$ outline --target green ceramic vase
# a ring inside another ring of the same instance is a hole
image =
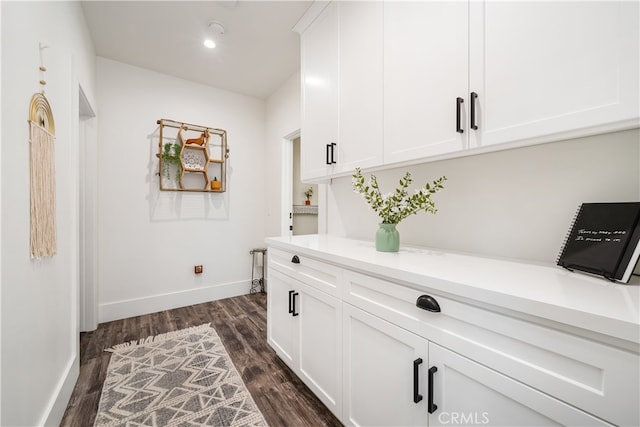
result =
[[[399,234],[396,228],[396,224],[391,224],[381,223],[376,233],[376,250],[383,252],[399,252]]]

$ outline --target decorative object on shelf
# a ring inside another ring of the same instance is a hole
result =
[[[187,139],[185,143],[186,144],[194,144],[202,146],[209,137],[209,130],[205,129],[201,136],[199,138]]]
[[[352,182],[355,192],[362,195],[364,199],[378,215],[381,220],[380,227],[376,234],[376,250],[383,252],[397,252],[399,248],[399,235],[395,226],[407,217],[422,211],[435,214],[437,210],[431,196],[443,188],[443,183],[446,179],[445,175],[435,180],[431,184],[427,183],[423,188],[415,190],[413,194],[409,194],[407,188],[412,182],[411,176],[408,171],[399,181],[400,187],[389,193],[382,195],[375,175],[371,174],[367,185],[360,168],[356,168],[355,172],[352,176]]]
[[[159,186],[162,191],[226,192],[226,171],[229,152],[225,130],[185,123],[167,119],[161,119],[156,122],[159,126],[159,152],[156,156],[160,159],[159,166]],[[171,170],[174,166],[177,174],[172,178]],[[212,182],[209,178],[212,174],[217,176]],[[204,181],[199,181],[200,177]]]
[[[620,202],[618,203],[583,203],[579,208],[573,221],[557,260],[558,265],[571,271],[576,270],[600,276],[612,281],[628,283],[640,257],[640,202]]]
[[[221,187],[221,183],[216,177],[213,178],[215,179],[210,182],[210,186],[212,191],[220,191]]]
[[[313,194],[313,189],[314,188],[310,187],[304,192],[304,194],[306,198],[305,205],[309,205],[311,204],[311,200],[310,200]]]
[[[194,139],[185,139],[183,131],[190,131],[189,126],[183,124],[178,131],[178,138],[181,144],[181,154],[182,170],[179,183],[181,189],[185,190],[184,179],[185,172],[196,172],[201,173],[204,180],[204,186],[203,190],[208,190],[209,186],[208,170],[210,161],[209,154],[209,139],[208,132],[203,132],[201,142],[200,138]],[[199,141],[201,143],[191,143],[188,141]],[[198,160],[200,156],[203,157],[202,161]],[[205,134],[207,135],[205,139]]]
[[[47,256],[53,256],[57,250],[56,219],[55,166],[55,149],[54,145],[55,133],[54,119],[50,105],[44,94],[44,87],[46,83],[43,76],[46,69],[43,64],[42,56],[43,50],[48,47],[40,43],[40,66],[41,78],[39,82],[42,87],[41,92],[33,95],[30,102],[29,117],[30,185],[30,250],[32,259]]]
[[[182,172],[182,163],[180,157],[181,145],[177,143],[166,143],[163,145],[162,158],[162,175],[168,179],[172,179],[170,171],[172,165],[176,168],[176,172],[173,178],[176,182],[178,182]]]
[[[207,161],[203,159],[203,156],[198,156],[198,154],[190,151],[183,153],[183,161],[187,169],[204,170],[204,163]]]

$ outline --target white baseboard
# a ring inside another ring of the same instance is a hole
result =
[[[242,295],[248,294],[250,289],[250,281],[240,281],[238,282],[226,283],[207,287],[151,296],[147,297],[114,302],[110,303],[99,304],[99,323],[132,317],[206,302]]]
[[[69,402],[77,380],[79,375],[79,357],[73,354],[67,365],[63,375],[60,380],[57,388],[57,392],[52,395],[48,407],[38,425],[45,426],[59,426],[61,422]]]

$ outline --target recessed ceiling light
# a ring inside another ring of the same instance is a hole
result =
[[[222,37],[225,33],[225,29],[223,25],[219,22],[215,21],[210,21],[207,26],[207,35],[208,37],[204,40],[204,44],[207,48],[212,49],[216,47],[215,39]]]

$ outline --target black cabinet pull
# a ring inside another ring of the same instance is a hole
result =
[[[300,264],[300,260],[298,256],[296,255],[294,255],[291,260],[292,263],[296,264]]]
[[[293,300],[292,296],[295,292],[294,290],[290,290],[289,293],[289,306],[288,313],[291,314],[294,312],[293,305]]]
[[[475,92],[471,92],[470,96],[471,100],[470,111],[470,125],[471,129],[475,130],[479,129],[476,123],[476,101],[479,95]]]
[[[423,361],[421,358],[417,358],[417,359],[413,361],[413,403],[419,403],[423,399],[422,395],[418,393],[419,389],[419,365],[423,363]]]
[[[326,164],[328,165],[335,164],[336,162],[334,156],[335,146],[338,144],[331,142],[333,143],[327,144],[326,145]]]
[[[295,301],[296,303],[295,297],[299,295],[299,293],[298,292],[294,292],[292,296],[293,307],[292,312],[292,316],[294,316],[294,317],[299,315],[300,314],[296,312],[296,306]]]
[[[460,133],[464,132],[462,128],[461,127],[461,105],[464,101],[462,97],[457,97],[456,100],[456,132]]]
[[[437,368],[436,366],[432,366],[428,371],[428,412],[431,414],[436,411],[438,407],[437,405],[433,403],[433,381],[434,381],[433,377],[435,372],[437,372]]]
[[[428,295],[421,295],[416,302],[416,306],[422,309],[433,312],[441,312],[440,306],[436,300],[432,297]]]

